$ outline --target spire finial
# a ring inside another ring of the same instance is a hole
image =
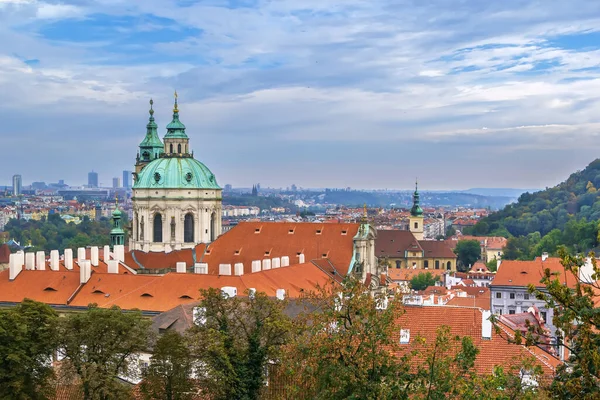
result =
[[[415,189],[417,192],[418,188],[418,178],[415,178]]]
[[[150,116],[152,117],[154,113],[153,106],[153,99],[151,98],[149,102],[150,106],[150,110],[149,111]]]
[[[178,113],[178,95],[176,90],[175,89],[174,96],[175,100],[174,101],[174,107],[173,111],[174,113]]]
[[[363,214],[366,219],[367,216],[367,207],[366,203],[364,203],[363,210]]]
[[[118,193],[115,192],[115,201],[116,209],[118,209]]]

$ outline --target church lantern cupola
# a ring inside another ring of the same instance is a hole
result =
[[[185,125],[179,120],[178,97],[177,92],[175,92],[175,96],[172,121],[167,126],[167,132],[164,138],[164,152],[167,157],[190,157],[189,148],[189,139],[185,131]]]
[[[118,245],[125,245],[125,233],[122,226],[122,222],[121,218],[122,214],[118,207],[118,197],[117,199],[115,209],[112,214],[112,223],[113,227],[110,233],[110,237],[111,247]]]
[[[415,190],[413,194],[413,205],[410,212],[410,230],[413,234],[417,240],[424,240],[424,225],[423,227],[424,220],[423,215],[423,211],[420,205],[420,196],[418,190],[418,182],[415,182]]]

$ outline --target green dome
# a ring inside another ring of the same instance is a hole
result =
[[[165,188],[188,189],[221,189],[218,185],[215,176],[205,165],[191,157],[164,157],[152,161],[141,170],[134,185],[133,189],[154,189]]]

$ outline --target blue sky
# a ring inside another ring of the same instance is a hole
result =
[[[215,173],[220,185],[249,186],[259,181],[263,186],[284,187],[294,183],[303,187],[410,188],[416,175],[425,189],[456,189],[472,187],[543,187],[555,184],[600,155],[600,2],[584,0],[561,1],[397,0],[148,0],[136,2],[122,0],[78,1],[0,0],[0,131],[3,147],[0,184],[8,184],[13,173],[22,173],[24,182],[65,180],[72,184],[84,183],[90,170],[98,171],[105,185],[134,163],[137,146],[144,136],[149,98],[153,97],[161,136],[170,118],[173,90],[178,90],[181,112],[195,155]]]

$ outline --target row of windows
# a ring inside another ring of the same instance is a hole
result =
[[[182,148],[181,144],[178,144],[177,147],[177,153],[181,154],[182,152]],[[172,154],[174,149],[173,144],[170,144],[170,148],[169,149],[171,154]],[[186,147],[186,151],[187,153],[187,149]]]
[[[439,260],[435,260],[435,269],[440,269],[440,265],[443,270],[443,261],[441,264]],[[398,269],[402,268],[402,261],[400,260],[396,260],[395,263],[395,267]],[[424,269],[428,269],[429,267],[429,261],[425,260],[423,265]],[[446,264],[446,268],[447,270],[451,270],[451,263],[449,260]],[[412,264],[415,265],[417,264]]]
[[[194,218],[193,214],[189,213],[184,216],[184,243],[195,243],[194,222]],[[153,220],[152,241],[156,243],[163,243],[163,219],[161,213],[154,214]],[[211,219],[211,241],[215,241],[216,223],[215,214],[212,214]],[[144,231],[143,220],[141,221],[138,233],[138,240],[143,240],[144,236]],[[171,221],[171,239],[175,239],[175,221],[173,217]],[[208,228],[205,232],[208,233]]]
[[[512,293],[509,293],[509,298],[511,299],[515,299],[516,296],[514,292],[510,292]],[[496,294],[496,298],[499,299],[503,298],[502,297],[502,292],[497,292]],[[525,293],[524,295],[524,299],[527,300],[531,299],[530,298],[530,294],[529,293]]]

